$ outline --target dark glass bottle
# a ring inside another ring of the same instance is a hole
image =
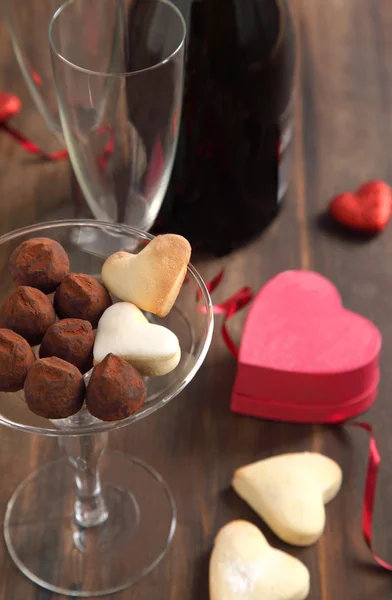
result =
[[[290,144],[292,137],[292,93],[295,62],[295,46],[293,25],[287,0],[193,0],[190,7],[184,6],[185,0],[176,0],[187,19],[188,39],[183,111],[177,153],[169,188],[154,232],[167,231],[180,233],[190,240],[195,249],[222,256],[252,238],[266,227],[277,214],[288,185],[288,164]]]

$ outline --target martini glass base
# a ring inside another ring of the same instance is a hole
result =
[[[73,517],[75,498],[74,472],[66,457],[48,464],[35,471],[18,486],[8,504],[4,525],[4,536],[10,555],[20,570],[35,583],[49,590],[70,596],[85,597],[104,595],[125,589],[150,572],[166,554],[175,531],[176,511],[172,495],[167,485],[156,471],[138,459],[118,452],[105,452],[100,459],[99,468],[103,493],[110,517],[103,524],[89,528],[83,528],[76,524]]]

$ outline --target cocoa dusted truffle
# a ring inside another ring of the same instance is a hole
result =
[[[23,389],[25,379],[28,372],[35,362],[35,356],[29,344],[23,337],[8,329],[0,329],[0,392],[15,392]]]
[[[77,413],[83,405],[85,393],[85,385],[83,377],[79,370],[73,365],[57,357],[38,359],[30,370],[25,380],[24,389],[26,402],[31,412],[48,419],[59,419],[66,418]]]
[[[70,265],[68,256],[63,247],[57,242],[48,238],[41,237],[27,240],[23,242],[15,249],[11,255],[9,263],[10,272],[15,285],[31,286],[38,289],[46,294],[52,293],[67,275],[69,273]]]
[[[17,333],[27,340],[30,345],[35,345],[40,343],[48,328],[55,322],[56,318],[55,312],[53,306],[47,296],[42,292],[37,289],[26,286],[20,286],[4,301],[0,307],[0,327],[10,329]]]
[[[54,323],[47,331],[42,341],[39,352],[41,358],[56,356],[74,365],[83,373],[91,369],[93,365],[93,355],[94,333],[90,322],[78,319],[65,319]]]
[[[94,277],[84,274],[69,274],[63,281],[56,291],[54,301],[54,305],[57,313],[60,318],[76,318],[89,321],[93,327],[97,326],[99,320],[103,313],[112,303],[111,297],[105,287]]]
[[[142,378],[139,374],[129,363],[113,354],[108,354],[101,363],[94,368],[87,388],[86,401],[86,405],[90,413],[97,418],[103,421],[116,421],[125,419],[134,413],[144,404],[146,397],[146,390],[144,382]]]

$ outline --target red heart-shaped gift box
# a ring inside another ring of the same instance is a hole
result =
[[[337,423],[364,412],[376,400],[379,377],[379,357],[382,340],[380,332],[375,325],[363,317],[344,308],[339,293],[330,281],[316,273],[308,271],[288,271],[280,274],[268,282],[261,290],[253,302],[245,324],[239,354],[237,374],[232,396],[231,408],[234,412],[269,419],[294,422]]]

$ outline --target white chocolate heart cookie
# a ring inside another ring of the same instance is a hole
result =
[[[169,234],[156,237],[137,255],[125,252],[118,252],[110,256],[105,262],[102,268],[101,278],[107,289],[121,300],[133,303],[141,309],[163,317],[169,313],[178,295],[185,277],[191,254],[191,248],[189,243],[186,239],[178,235]]]
[[[340,489],[342,481],[342,472],[338,464],[331,459],[318,453],[304,452],[276,456],[242,467],[235,472],[232,484],[235,490],[261,517],[281,539],[293,545],[308,546],[316,542],[323,532],[325,524],[325,510],[324,505],[334,498]]]
[[[216,538],[210,561],[209,583],[210,591],[210,600],[303,600],[308,596],[310,576],[308,570],[302,562],[286,553],[270,546],[261,531],[254,525],[245,521],[238,520],[228,524],[221,529]]]
[[[114,304],[103,313],[98,325],[93,352],[94,364],[98,364],[110,353],[114,354],[130,363],[141,375],[146,376],[164,375],[173,370],[178,364],[181,356],[181,352],[178,338],[174,333],[165,327],[158,325],[150,324],[142,312],[131,303],[122,302]]]

